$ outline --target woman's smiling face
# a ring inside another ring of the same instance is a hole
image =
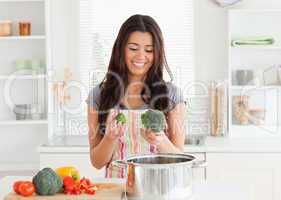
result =
[[[125,48],[125,62],[127,66],[129,75],[129,80],[143,80],[143,79],[148,71],[152,65],[154,60],[153,41],[152,35],[148,32],[141,32],[137,31],[132,33],[131,34],[128,39],[128,41]]]

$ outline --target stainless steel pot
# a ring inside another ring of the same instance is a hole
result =
[[[166,200],[187,199],[191,198],[192,194],[192,168],[197,167],[202,167],[206,166],[205,161],[195,161],[195,157],[191,155],[183,154],[152,154],[150,155],[138,155],[130,157],[125,160],[119,160],[113,161],[113,164],[122,167],[126,168],[127,181],[126,188],[127,197],[130,199],[143,200]]]

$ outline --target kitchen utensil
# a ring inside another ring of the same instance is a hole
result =
[[[188,134],[187,136],[186,134],[185,144],[196,145],[203,145],[205,144],[205,140],[207,136],[206,134]]]
[[[34,71],[37,75],[38,74],[44,73],[43,61],[42,61],[39,59],[31,59],[33,60],[27,59],[20,59],[15,61],[15,67],[17,71],[21,70],[21,73],[28,74],[34,74]]]
[[[236,70],[236,74],[237,84],[240,85],[251,85],[252,83],[253,77],[254,79],[254,74],[252,70]]]
[[[265,86],[266,85],[278,85],[280,83],[279,80],[279,68],[281,67],[277,66],[272,66],[264,70],[263,77]]]
[[[124,191],[124,185],[118,184],[108,183],[104,184],[100,184],[102,187],[102,189],[98,190],[95,195],[88,195],[84,194],[78,195],[74,195],[58,194],[51,196],[44,196],[34,195],[29,197],[25,197],[12,193],[8,194],[4,199],[5,200],[27,200],[25,199],[32,200],[65,200],[69,199],[74,200],[120,200],[122,199],[122,195]]]
[[[151,200],[186,199],[190,198],[192,195],[192,169],[196,167],[202,167],[206,166],[205,161],[195,161],[195,157],[190,155],[184,154],[149,154],[147,155],[140,155],[132,156],[124,160],[117,160],[113,161],[113,165],[121,167],[126,167],[127,178],[126,191],[128,197],[131,198],[141,200]]]
[[[27,21],[20,21],[19,24],[19,35],[22,36],[27,36],[31,35],[31,22]]]
[[[43,114],[42,109],[42,107],[38,104],[16,104],[14,107],[13,112],[14,112],[16,116],[16,120],[37,120],[41,119]]]
[[[254,71],[254,75],[253,84],[259,87],[263,85],[264,82],[263,77],[263,71],[262,69],[258,69]]]
[[[8,20],[1,20],[0,23],[0,36],[11,36],[12,34],[12,21]]]
[[[24,71],[29,70],[31,72],[30,70],[32,70],[31,60],[25,59],[18,59],[20,60],[16,60],[15,63],[16,70],[22,70]]]
[[[280,86],[281,84],[281,65],[279,65],[277,69],[278,77]]]

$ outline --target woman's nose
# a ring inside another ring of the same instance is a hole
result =
[[[145,51],[144,50],[140,50],[136,53],[138,54],[136,55],[138,59],[142,59],[145,58]]]

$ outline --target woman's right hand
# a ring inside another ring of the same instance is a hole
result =
[[[106,123],[105,137],[110,140],[114,141],[118,139],[119,138],[124,135],[125,129],[125,125],[120,124],[122,123],[117,123],[116,116],[118,115],[119,111],[115,109],[111,109],[109,113],[107,118]]]

